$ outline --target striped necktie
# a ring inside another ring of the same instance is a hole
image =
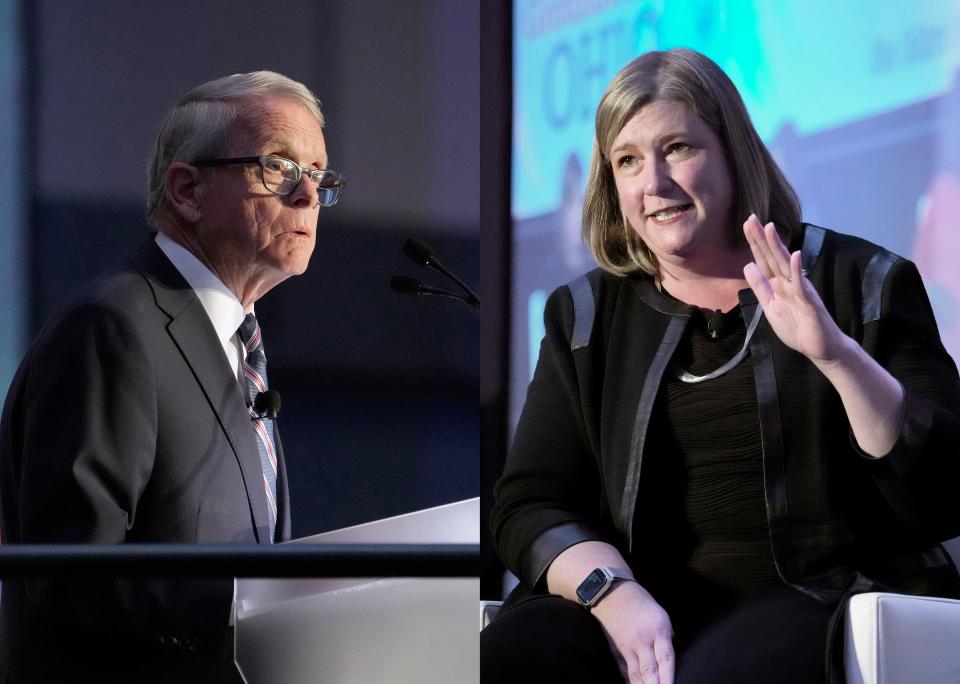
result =
[[[247,404],[256,438],[260,459],[266,496],[268,505],[271,544],[274,540],[277,516],[276,480],[277,476],[277,461],[272,420],[259,416],[253,409],[254,396],[268,389],[266,367],[266,362],[260,328],[254,313],[246,314],[238,332],[245,349],[245,357],[243,361],[243,373],[245,381]]]

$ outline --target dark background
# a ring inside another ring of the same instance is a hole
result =
[[[339,205],[321,211],[316,251],[307,274],[280,285],[257,304],[270,362],[270,382],[284,396],[280,425],[289,469],[295,537],[476,496],[480,494],[479,317],[471,309],[451,301],[402,299],[387,290],[389,276],[399,272],[439,283],[401,255],[400,246],[408,235],[423,238],[471,285],[479,285],[480,221],[480,7],[476,1],[288,0],[266,3],[243,0],[166,1],[40,0],[20,3],[25,90],[23,99],[27,206],[28,337],[36,331],[59,301],[128,251],[148,234],[143,215],[148,152],[163,114],[181,94],[202,82],[232,73],[271,68],[306,84],[323,102],[330,165],[345,175],[348,184]]]

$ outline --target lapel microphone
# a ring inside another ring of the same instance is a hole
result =
[[[252,408],[259,418],[267,418],[272,420],[276,419],[280,411],[281,405],[281,396],[279,392],[275,390],[268,390],[266,391],[257,393],[252,404]]]
[[[710,338],[715,340],[722,333],[724,325],[724,316],[721,310],[717,309],[710,317],[707,322],[707,331]]]

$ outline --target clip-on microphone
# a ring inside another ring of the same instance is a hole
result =
[[[275,420],[280,412],[281,404],[281,396],[279,392],[275,390],[268,390],[264,392],[258,392],[255,397],[253,403],[249,405],[256,418],[267,418],[271,420]]]

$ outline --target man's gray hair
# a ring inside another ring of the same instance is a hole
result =
[[[271,96],[285,98],[299,102],[317,118],[322,127],[324,122],[319,100],[306,86],[278,73],[270,71],[257,71],[248,73],[231,75],[202,84],[181,97],[166,115],[159,130],[148,167],[148,193],[146,211],[147,222],[153,225],[166,204],[166,174],[171,164],[178,161],[190,164],[201,159],[223,154],[234,125],[241,121],[246,108],[253,100]]]

